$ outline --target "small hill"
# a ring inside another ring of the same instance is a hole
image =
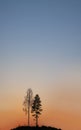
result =
[[[19,126],[19,127],[11,129],[12,130],[63,130],[61,129],[60,129],[48,126],[47,128],[47,126],[37,127],[33,127],[23,126]]]

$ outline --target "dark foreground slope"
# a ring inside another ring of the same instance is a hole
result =
[[[50,127],[43,126],[41,127],[30,127],[24,126],[20,126],[18,127],[10,130],[61,130],[61,129]]]

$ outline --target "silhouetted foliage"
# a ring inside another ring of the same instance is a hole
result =
[[[41,101],[39,96],[37,93],[36,95],[33,100],[33,93],[31,89],[28,89],[26,94],[25,99],[23,103],[24,107],[23,109],[27,115],[28,112],[28,126],[23,126],[19,126],[16,128],[11,129],[11,130],[63,130],[59,128],[59,129],[58,128],[47,126],[49,127],[45,126],[39,127],[38,124],[38,119],[40,114],[41,116],[42,108]],[[34,117],[36,121],[36,127],[32,126],[32,127],[29,126],[30,124],[30,110],[31,108],[31,113],[32,111]]]
[[[26,115],[28,112],[28,126],[30,126],[30,110],[32,106],[33,100],[33,93],[30,87],[27,91],[24,102],[23,103],[24,107],[23,110],[25,113]]]
[[[52,127],[48,127],[44,126],[40,127],[32,127],[24,126],[20,126],[22,127],[18,127],[10,130],[63,130],[61,129],[60,129]]]
[[[39,114],[40,116],[42,109],[41,108],[42,104],[41,106],[41,101],[39,95],[37,94],[34,99],[32,106],[32,112],[34,117],[36,121],[36,126],[38,126],[38,122]]]

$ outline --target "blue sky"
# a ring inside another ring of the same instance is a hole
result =
[[[6,52],[4,54],[13,50],[17,51],[15,52],[17,53],[22,51],[22,53],[27,50],[27,52],[31,52],[31,56],[34,53],[43,51],[43,53],[47,53],[50,55],[52,50],[52,52],[57,52],[66,56],[68,55],[70,59],[71,56],[77,58],[81,56],[80,50],[81,44],[81,18],[80,16],[81,12],[81,2],[79,1],[68,1],[64,2],[63,0],[58,2],[59,1],[52,1],[54,0],[48,1],[49,0],[39,1],[39,2],[35,0],[36,1],[23,1],[25,2],[19,1],[11,1],[7,0],[9,1],[1,1],[0,8],[0,17],[1,21],[0,28],[0,37],[1,35],[0,42],[1,50]]]
[[[55,1],[43,0],[39,1],[35,0],[36,1],[28,0],[29,1],[24,0],[23,2],[20,0],[16,1],[12,1],[8,0],[9,1],[0,1],[0,23],[1,21],[0,28],[0,54],[1,64],[2,66],[0,67],[2,74],[6,73],[13,72],[16,74],[17,70],[20,68],[19,72],[23,73],[23,71],[24,71],[26,75],[26,69],[32,76],[32,73],[38,71],[36,72],[44,73],[44,69],[46,74],[47,72],[48,74],[48,78],[53,78],[49,76],[49,73],[55,73],[52,71],[57,71],[57,74],[66,69],[69,69],[69,67],[73,68],[72,66],[76,67],[81,65],[81,16],[80,18],[81,12],[81,1],[73,1],[75,0],[67,1]]]
[[[1,1],[0,4],[0,22],[1,20],[0,29],[0,49],[2,66],[7,65],[11,68],[14,63],[15,67],[17,65],[22,65],[22,69],[24,66],[24,64],[31,66],[31,64],[38,64],[38,66],[44,65],[43,66],[44,69],[47,64],[50,72],[51,68],[51,67],[55,67],[54,65],[58,66],[57,69],[59,70],[61,63],[64,66],[65,63],[66,67],[70,64],[76,64],[76,63],[80,64],[81,62],[81,16],[80,18],[81,12],[81,3],[79,0],[77,1],[72,1],[74,0],[68,1],[55,1],[51,0],[51,1],[47,0],[37,1],[38,0],[32,1],[27,0],[29,1],[24,0],[23,3],[21,0],[15,1],[16,0],[12,1],[7,0],[9,1]]]
[[[62,81],[65,82],[66,81],[65,85],[67,86],[68,80],[72,79],[71,83],[72,82],[76,80],[76,84],[79,83],[79,89],[75,85],[75,91],[77,90],[79,92],[81,82],[80,79],[81,73],[80,75],[81,69],[81,1],[79,0],[22,0],[12,0],[14,1],[8,0],[1,0],[0,3],[0,77],[1,79],[0,84],[0,88],[1,98],[3,98],[5,94],[9,95],[10,93],[14,93],[13,96],[14,100],[15,99],[14,94],[18,92],[20,88],[21,89],[20,93],[23,97],[22,91],[25,91],[22,89],[28,87],[28,88],[33,86],[34,91],[37,91],[36,90],[41,93],[41,96],[44,89],[44,84],[47,88],[51,82],[52,86],[51,87],[52,88],[56,90],[59,89],[59,92],[62,88],[62,85],[55,85],[58,87],[53,86],[54,82],[58,82],[60,84],[62,76],[63,78]],[[70,89],[71,85],[70,83],[67,88],[68,89]],[[48,87],[48,91],[46,87],[46,89],[49,93],[50,87]],[[65,81],[63,81],[63,80],[66,77]],[[42,86],[41,88],[39,87]],[[5,100],[4,103],[5,105]]]

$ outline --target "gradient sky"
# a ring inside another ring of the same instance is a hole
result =
[[[81,130],[81,1],[79,0],[19,0],[0,0],[0,129],[8,130],[19,125],[23,125],[27,123],[26,117],[22,109],[23,108],[22,104],[28,88],[32,88],[34,95],[38,93],[42,101],[43,108],[43,112],[39,122],[40,125],[48,125],[62,128],[64,130]],[[31,124],[34,124],[33,119]]]

